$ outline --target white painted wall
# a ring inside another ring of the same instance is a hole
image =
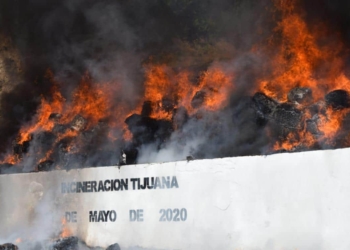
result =
[[[90,245],[103,246],[118,242],[124,248],[138,246],[150,249],[289,249],[338,249],[350,249],[350,149],[319,151],[263,156],[242,157],[132,166],[92,168],[66,172],[58,171],[46,173],[0,176],[0,243],[21,237],[23,239],[39,236],[44,239],[58,233],[61,228],[60,221],[66,211],[77,211],[77,223],[69,223],[70,229]],[[87,181],[111,179],[157,177],[155,176],[176,176],[179,188],[167,189],[133,190],[129,181],[129,191],[62,194],[60,184],[64,181]],[[160,209],[187,208],[187,221],[173,222],[160,222]],[[89,213],[93,210],[116,210],[118,219],[114,222],[89,223]],[[129,222],[129,209],[143,209],[144,222]],[[43,185],[41,197],[40,187],[33,191],[33,182]]]

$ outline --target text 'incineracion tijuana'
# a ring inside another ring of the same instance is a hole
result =
[[[61,193],[77,193],[98,192],[123,191],[134,190],[157,189],[166,189],[179,188],[178,182],[176,176],[168,176],[164,177],[151,177],[139,178],[111,179],[96,181],[69,182],[61,182]]]

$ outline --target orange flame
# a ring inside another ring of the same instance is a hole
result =
[[[116,93],[120,90],[120,85],[116,83],[95,83],[87,73],[83,76],[77,89],[72,92],[72,97],[64,97],[59,88],[60,84],[55,81],[52,72],[48,71],[46,76],[53,84],[51,99],[42,97],[40,106],[32,123],[20,129],[19,138],[15,143],[22,144],[31,139],[33,134],[44,131],[52,131],[57,124],[71,128],[57,133],[55,144],[66,138],[76,138],[83,131],[94,127],[102,120],[107,120],[110,127],[119,129],[118,132],[108,131],[108,138],[113,142],[119,139],[127,141],[132,140],[132,134],[124,123],[125,118],[134,113],[141,114],[144,102],[150,102],[151,110],[149,116],[155,119],[173,120],[174,109],[184,107],[190,115],[198,114],[200,110],[217,111],[226,107],[231,93],[235,90],[235,75],[218,64],[214,64],[205,71],[200,73],[189,70],[175,69],[163,64],[150,63],[144,66],[145,71],[143,96],[135,107],[130,107],[120,100],[120,105],[113,105],[113,100],[119,97]],[[273,69],[271,74],[266,74],[257,81],[257,88],[253,91],[259,91],[280,102],[288,102],[288,92],[296,87],[307,87],[311,89],[314,103],[321,101],[328,92],[338,89],[350,91],[350,80],[344,72],[344,46],[337,34],[329,36],[329,32],[323,24],[313,25],[307,25],[303,12],[298,9],[298,0],[274,0],[279,19],[273,35],[269,40],[267,46],[254,45],[250,52],[257,53],[261,50],[266,51],[271,58],[267,63]],[[337,136],[342,127],[343,119],[349,110],[339,110],[335,111],[323,105],[324,112],[320,114],[317,123],[319,134],[315,135],[307,131],[307,122],[313,118],[306,104],[297,106],[304,114],[301,127],[295,131],[289,132],[285,138],[273,143],[272,148],[276,150],[292,150],[300,146],[310,147],[320,142],[333,143],[332,139]],[[71,153],[78,152],[80,140],[78,139],[66,146],[65,150]],[[5,158],[4,162],[16,164],[22,159],[10,154]],[[49,159],[54,151],[41,152],[39,163]],[[77,125],[71,124],[78,115],[83,120]],[[327,37],[327,43],[319,43]],[[55,113],[60,115],[52,117]]]
[[[72,234],[72,233],[67,224],[67,222],[65,218],[63,218],[61,222],[62,228],[62,230],[60,234],[60,238],[65,238],[73,235]]]
[[[281,12],[282,16],[281,21],[279,21],[275,30],[276,36],[271,39],[269,44],[271,51],[277,51],[271,63],[274,70],[270,78],[260,79],[259,90],[267,95],[281,102],[286,102],[288,92],[295,87],[309,87],[312,91],[314,102],[321,100],[329,92],[337,89],[350,90],[350,81],[342,71],[344,63],[341,52],[344,51],[344,47],[337,34],[332,34],[332,39],[325,45],[318,42],[325,37],[329,37],[329,33],[327,29],[324,25],[320,24],[316,27],[308,26],[303,18],[303,13],[297,9],[297,0],[275,0],[276,9]],[[300,144],[309,146],[318,141],[330,141],[337,133],[341,127],[342,121],[345,115],[346,111],[334,111],[327,109],[325,116],[321,116],[317,126],[323,135],[316,137],[312,135],[304,130],[297,132],[297,135],[289,134],[283,142],[277,142],[273,147],[274,150],[282,149],[291,150]],[[322,67],[326,62],[326,68]]]
[[[205,96],[203,102],[203,108],[214,111],[223,108],[227,103],[228,97],[233,88],[233,75],[225,73],[220,67],[213,67],[203,73],[200,77],[198,82],[191,81],[192,74],[187,71],[175,72],[165,65],[149,65],[146,69],[145,93],[143,102],[144,101],[148,100],[153,102],[153,111],[151,115],[152,118],[170,120],[172,116],[171,112],[167,112],[162,103],[164,99],[169,99],[174,106],[174,108],[181,106],[185,107],[191,115],[195,110],[191,104],[192,99],[199,90],[205,92]]]

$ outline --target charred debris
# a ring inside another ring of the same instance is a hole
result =
[[[33,250],[42,250],[46,249],[51,250],[121,250],[121,249],[118,243],[111,245],[106,248],[98,247],[90,247],[88,246],[82,241],[79,238],[72,236],[69,237],[63,238],[50,242],[39,242],[35,243],[31,242],[23,242],[18,244],[18,246],[10,243],[5,243],[7,244],[0,245],[0,250],[15,250],[22,249]]]
[[[273,151],[273,153],[292,151],[302,151],[309,150],[328,149],[341,147],[344,143],[342,140],[344,135],[349,128],[350,122],[347,110],[350,106],[350,96],[348,92],[344,90],[334,90],[325,95],[323,100],[314,101],[311,88],[297,87],[291,90],[288,94],[288,98],[287,102],[281,103],[260,92],[256,93],[252,98],[253,106],[256,112],[256,122],[262,126],[268,126],[272,137],[278,139],[276,143],[286,141],[287,137],[294,138],[295,142],[293,144],[293,139],[288,142],[292,145],[288,151],[287,149]],[[341,116],[340,126],[343,133],[338,133],[330,142],[322,138],[324,134],[322,130],[323,121],[328,121],[335,118],[330,116],[335,114]],[[303,142],[301,137],[305,137],[306,133],[312,137]],[[330,109],[333,114],[330,114]]]
[[[182,109],[171,109],[172,107],[168,100],[168,106],[164,105],[164,107],[169,113],[173,113],[174,120],[170,121],[163,119],[157,119],[150,117],[152,112],[152,102],[145,101],[140,114],[132,114],[125,119],[125,123],[132,136],[132,140],[117,139],[119,140],[111,140],[108,134],[110,130],[107,120],[100,120],[94,127],[87,128],[88,120],[81,115],[77,115],[67,124],[60,123],[61,114],[55,113],[50,114],[48,120],[54,123],[53,130],[30,134],[25,141],[20,141],[20,134],[12,144],[12,151],[13,159],[20,164],[4,163],[0,164],[0,174],[9,173],[31,172],[50,171],[56,169],[72,169],[84,167],[88,165],[94,166],[94,162],[89,160],[99,144],[105,144],[98,149],[99,153],[98,165],[115,165],[120,166],[125,165],[136,164],[136,160],[138,155],[138,148],[143,145],[155,143],[160,147],[170,136],[174,130],[174,126],[181,127],[188,117],[187,112]],[[27,168],[22,164],[24,159],[32,158],[32,162],[39,162],[35,168],[29,171],[25,169]],[[103,157],[108,160],[103,162]],[[110,143],[105,145],[106,140]],[[76,149],[77,143],[80,148]]]

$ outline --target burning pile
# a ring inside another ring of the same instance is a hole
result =
[[[280,138],[274,146],[274,150],[291,151],[297,151],[313,149],[319,149],[340,147],[348,144],[349,115],[347,110],[350,106],[350,98],[349,93],[344,90],[334,90],[327,94],[324,99],[314,103],[312,96],[312,90],[309,88],[298,87],[291,90],[288,95],[288,102],[281,103],[259,92],[253,96],[253,101],[257,114],[257,122],[263,125],[269,122],[271,128],[270,132],[275,134],[275,137]]]
[[[13,150],[4,161],[3,167],[13,171],[19,171],[15,168],[11,168],[12,164],[25,168],[21,163],[30,158],[30,163],[36,165],[35,171],[46,171],[54,169],[63,169],[77,168],[86,165],[86,161],[91,159],[88,154],[97,154],[106,158],[105,164],[98,158],[99,164],[110,165],[135,163],[138,152],[137,148],[143,145],[155,143],[160,146],[168,139],[174,131],[183,127],[191,114],[199,120],[201,115],[197,111],[203,108],[214,111],[220,108],[227,101],[224,92],[229,90],[231,79],[218,69],[213,69],[202,73],[197,83],[190,89],[182,89],[184,84],[189,84],[189,74],[181,72],[172,79],[166,74],[167,66],[153,66],[148,69],[146,77],[146,91],[145,101],[141,100],[140,105],[136,110],[127,110],[122,106],[113,108],[112,103],[113,96],[109,96],[109,90],[112,94],[116,88],[110,84],[101,84],[99,89],[94,88],[88,75],[83,78],[78,89],[74,94],[71,102],[67,102],[58,90],[58,84],[55,83],[50,100],[42,99],[40,107],[32,124],[22,127],[17,138],[13,141]],[[47,75],[50,81],[54,81],[49,71]],[[98,153],[94,152],[99,144]],[[171,85],[174,81],[177,85]]]
[[[0,166],[0,173],[40,171],[77,168],[87,166],[132,164],[141,162],[181,160],[192,154],[194,158],[205,158],[268,153],[344,147],[350,146],[349,130],[350,86],[347,62],[348,50],[339,33],[331,32],[325,23],[309,24],[299,1],[274,0],[268,11],[275,23],[266,39],[259,40],[241,51],[232,48],[230,44],[221,41],[210,44],[181,43],[182,49],[192,55],[182,55],[177,58],[164,54],[152,56],[142,61],[141,76],[136,77],[134,88],[130,88],[130,79],[123,75],[116,77],[102,77],[95,71],[110,73],[101,62],[104,58],[93,58],[99,62],[83,69],[87,72],[79,79],[59,70],[47,70],[43,81],[45,86],[50,86],[50,91],[43,92],[35,113],[21,123],[14,136],[5,137],[10,141]],[[203,47],[207,52],[202,55]]]

